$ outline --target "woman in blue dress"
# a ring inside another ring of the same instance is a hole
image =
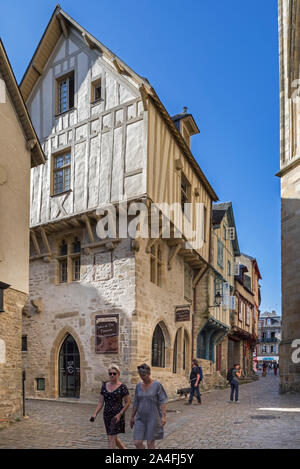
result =
[[[164,433],[164,426],[166,423],[166,404],[168,399],[165,390],[160,382],[151,378],[151,372],[150,368],[147,364],[143,364],[138,367],[138,372],[142,381],[136,385],[135,394],[130,424],[132,429],[134,425],[134,443],[137,449],[145,449],[144,442],[146,439],[148,449],[155,449],[155,440],[163,439]]]

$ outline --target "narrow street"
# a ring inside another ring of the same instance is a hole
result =
[[[201,406],[195,404],[191,407],[184,405],[186,399],[168,404],[165,439],[158,443],[157,447],[170,449],[223,448],[272,448],[293,449],[300,448],[300,395],[278,395],[279,378],[270,374],[258,381],[240,386],[240,404],[228,403],[229,390],[215,390],[202,395],[203,402]],[[0,432],[0,448],[26,449],[33,448],[80,448],[87,449],[106,448],[107,441],[101,414],[93,425],[89,422],[89,418],[94,409],[93,405],[73,403],[31,400],[27,400],[26,405],[28,418],[14,424]],[[127,417],[126,434],[120,437],[129,448],[133,448],[132,433],[129,427],[129,411]]]

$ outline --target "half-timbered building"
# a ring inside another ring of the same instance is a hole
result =
[[[153,376],[162,380],[171,396],[180,387],[186,386],[192,357],[196,355],[196,338],[206,320],[203,315],[208,303],[203,300],[202,279],[209,267],[210,257],[212,202],[219,200],[191,152],[190,140],[199,130],[192,116],[185,111],[171,118],[149,81],[138,74],[57,6],[22,80],[20,87],[47,159],[43,167],[33,169],[31,176],[31,209],[30,298],[24,316],[24,333],[27,337],[28,350],[23,355],[27,376],[27,395],[38,397],[78,397],[89,400],[97,396],[101,382],[107,378],[107,368],[112,361],[121,367],[123,380],[131,387],[138,381],[137,364],[147,362],[152,368]],[[172,211],[170,218],[170,233],[165,237],[161,217],[158,226],[158,236],[139,236],[134,239],[121,233],[119,220],[125,215],[130,222],[135,216],[127,210],[132,202],[146,206],[150,211],[151,204],[177,204],[183,209],[185,204],[192,204],[188,218],[192,227],[196,227],[197,216],[196,203],[203,204],[204,230],[202,246],[186,245],[187,233],[183,229],[181,237],[175,236],[178,220]],[[98,209],[103,203],[112,204],[116,209],[116,229],[113,237],[99,236],[98,224],[102,219]]]

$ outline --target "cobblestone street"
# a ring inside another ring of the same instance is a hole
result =
[[[270,375],[258,381],[240,386],[240,404],[228,403],[229,390],[215,390],[202,395],[203,405],[184,406],[185,400],[169,403],[167,409],[167,422],[165,439],[156,446],[170,449],[219,448],[300,448],[300,395],[278,395],[279,378]],[[93,425],[88,420],[95,406],[89,404],[28,400],[26,404],[28,418],[14,424],[0,432],[0,448],[107,448],[107,440],[101,414]],[[130,412],[127,413],[127,433],[121,437],[129,448],[133,448],[131,431],[128,424]]]

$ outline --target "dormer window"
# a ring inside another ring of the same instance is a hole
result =
[[[61,77],[56,80],[56,114],[60,114],[66,112],[74,107],[74,71],[68,74]]]
[[[190,137],[193,135],[200,133],[200,132],[196,123],[192,115],[187,113],[187,109],[186,106],[183,110],[183,112],[172,117],[172,119],[178,131],[179,131],[187,145],[190,149]]]

